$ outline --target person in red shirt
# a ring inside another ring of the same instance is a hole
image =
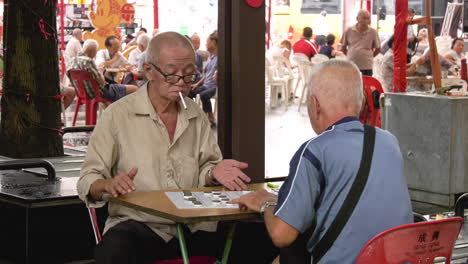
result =
[[[306,55],[309,59],[309,60],[318,53],[318,50],[315,44],[316,43],[311,42],[310,40],[313,34],[313,30],[309,27],[305,27],[303,30],[303,37],[293,45],[293,49],[294,53],[301,53]]]

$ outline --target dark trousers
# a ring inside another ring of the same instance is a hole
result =
[[[373,70],[371,69],[367,70],[360,70],[363,76],[368,76],[372,77],[373,73]]]
[[[130,220],[121,223],[111,228],[103,237],[102,241],[96,246],[95,255],[96,263],[110,263],[114,264],[127,263],[150,263],[156,260],[168,259],[181,257],[179,242],[175,237],[167,243],[143,223]],[[229,263],[251,263],[253,264],[270,263],[279,253],[278,249],[274,247],[263,223],[238,222],[229,259]],[[190,256],[209,256],[221,259],[228,231],[231,223],[219,223],[217,232],[209,232],[199,231],[191,234],[187,228],[184,233],[186,241],[187,249]]]
[[[202,86],[200,86],[195,89],[191,90],[188,95],[189,98],[195,98],[197,94],[200,94],[200,97],[202,104],[203,111],[206,113],[209,113],[213,112],[211,103],[210,99],[216,94],[216,88],[209,88]]]

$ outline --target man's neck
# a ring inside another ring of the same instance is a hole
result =
[[[366,24],[358,24],[360,23],[356,24],[356,28],[359,32],[363,32],[368,31],[366,30],[370,27]]]
[[[117,52],[112,53],[108,50],[109,56],[111,59],[116,53]]]
[[[217,53],[217,49],[212,49],[214,50],[209,50],[210,56],[210,57],[216,54]]]

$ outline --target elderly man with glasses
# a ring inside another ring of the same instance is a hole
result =
[[[194,102],[182,96],[188,93],[192,82],[197,76],[194,50],[189,40],[180,34],[173,32],[164,32],[152,39],[148,47],[144,69],[148,82],[137,91],[108,107],[101,117],[91,137],[86,159],[81,170],[81,176],[78,182],[78,192],[81,199],[90,207],[99,207],[104,205],[103,194],[108,193],[115,197],[135,191],[146,191],[166,189],[184,189],[220,184],[231,190],[245,190],[250,178],[241,171],[248,164],[234,160],[222,160],[222,156],[206,116]],[[148,263],[155,260],[169,259],[180,256],[180,250],[176,235],[176,226],[174,222],[115,204],[110,201],[109,212],[102,241],[96,246],[95,257],[97,263]],[[264,227],[257,224],[253,228],[250,223],[246,228],[238,226],[234,240],[230,263],[248,263],[242,257],[250,259],[262,258],[254,263],[268,263],[275,255],[274,249]],[[228,235],[226,225],[213,223],[201,223],[188,226],[186,239],[189,253],[195,255],[219,257],[222,252],[222,241]],[[251,235],[241,235],[251,233],[258,239],[264,238],[261,246],[254,246],[259,240],[252,241]],[[181,100],[187,102],[185,108]]]

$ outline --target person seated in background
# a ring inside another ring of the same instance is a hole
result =
[[[202,104],[204,113],[207,113],[212,128],[216,127],[216,123],[210,99],[216,94],[217,88],[217,83],[213,79],[214,74],[217,69],[217,65],[218,60],[217,53],[218,49],[217,44],[218,39],[217,30],[208,36],[206,43],[206,47],[210,55],[208,62],[203,72],[202,77],[197,83],[193,84],[191,90],[188,95],[192,99],[196,97],[199,93]]]
[[[415,51],[415,55],[417,55],[421,56],[428,47],[429,47],[428,36],[427,28],[422,28],[418,33],[417,40],[418,38],[418,40]]]
[[[264,190],[247,194],[231,202],[238,203],[241,208],[247,208],[261,213],[268,232],[273,241],[280,249],[280,263],[310,263],[311,255],[306,252],[312,252],[327,231],[336,227],[332,225],[345,200],[358,173],[363,151],[363,142],[364,126],[358,119],[363,99],[361,71],[350,61],[330,60],[313,67],[311,75],[307,98],[308,113],[311,125],[317,136],[304,143],[298,150],[290,162],[290,173],[281,187],[277,196]],[[367,182],[353,212],[339,235],[330,248],[320,260],[314,259],[314,263],[354,263],[366,242],[376,235],[390,228],[413,222],[412,208],[404,171],[404,164],[398,141],[390,132],[375,127],[375,143]],[[298,251],[288,251],[293,246]],[[300,243],[304,238],[307,243]]]
[[[309,27],[305,27],[303,30],[302,38],[293,45],[293,49],[294,53],[300,53],[306,55],[309,59],[310,60],[314,55],[318,53],[317,45],[310,40],[313,34],[313,30]]]
[[[393,34],[387,42],[389,48],[383,57],[380,65],[381,69],[381,74],[382,80],[380,80],[383,88],[385,92],[392,92],[393,87],[394,73],[394,54],[393,49],[394,38]],[[415,64],[407,64],[407,68],[406,72],[408,76],[415,72],[414,71],[416,66]]]
[[[452,42],[451,46],[451,50],[445,54],[444,58],[446,59],[453,64],[458,66],[460,69],[461,65],[461,59],[465,57],[464,48],[464,40],[461,38],[455,38]]]
[[[144,76],[142,68],[140,68],[140,58],[144,55],[150,40],[150,37],[146,34],[141,34],[138,38],[137,42],[138,47],[131,52],[129,56],[129,63],[133,65],[132,69],[131,69],[129,74],[126,75],[124,81],[123,79],[122,84],[137,84],[137,86],[140,86],[138,82],[136,81],[141,80],[142,80]],[[143,57],[142,63],[145,59]]]
[[[423,55],[417,59],[414,63],[410,64],[410,67],[407,67],[407,75],[410,76],[422,76],[420,77],[432,76],[432,67],[430,57],[430,48],[427,48]],[[439,54],[439,59],[441,74],[441,78],[447,78],[448,74],[457,75],[459,70],[458,66],[456,66]],[[432,83],[426,83],[415,83],[410,86],[408,86],[407,91],[430,91],[432,88]]]
[[[105,41],[105,49],[99,50],[96,55],[96,64],[99,68],[104,70],[107,68],[126,68],[129,72],[132,68],[132,65],[126,60],[120,52],[121,48],[121,44],[119,40],[118,40],[116,36],[108,36]],[[117,74],[115,73],[106,72],[104,76],[108,82],[117,82]]]
[[[343,55],[343,53],[334,49],[333,46],[335,42],[335,36],[332,34],[330,34],[326,36],[326,45],[322,46],[319,51],[319,55],[320,54],[326,55],[329,59],[334,58],[337,56]]]
[[[138,86],[132,85],[110,84],[106,83],[105,79],[103,75],[98,69],[94,60],[94,58],[97,54],[99,45],[97,41],[92,39],[89,39],[84,42],[82,53],[72,59],[70,64],[67,70],[67,76],[72,80],[70,76],[70,70],[76,69],[89,71],[92,75],[94,80],[98,83],[100,92],[102,97],[112,102],[116,101],[128,94],[129,94],[137,90]],[[84,85],[86,90],[87,96],[90,98],[94,98],[95,96],[93,87],[91,83],[84,81]],[[73,86],[78,89],[76,85]]]
[[[195,51],[195,56],[196,56],[195,60],[197,68],[197,71],[201,73],[202,71],[203,73],[203,59],[199,52],[200,44],[200,36],[199,38],[198,34],[194,33],[190,38],[190,39]],[[200,76],[193,82],[196,83],[200,80],[201,77]]]
[[[291,51],[292,47],[291,42],[288,40],[283,40],[279,45],[275,45],[270,48],[266,53],[266,56],[269,60],[272,65],[274,62],[274,57],[283,57],[287,59],[288,60],[290,60]]]
[[[219,183],[229,190],[245,190],[250,179],[241,169],[245,169],[248,164],[234,160],[224,160],[207,118],[195,102],[186,99],[187,110],[181,105],[179,92],[186,95],[190,89],[191,83],[197,74],[193,47],[188,39],[176,32],[163,32],[152,39],[146,52],[144,71],[149,81],[135,93],[109,106],[102,115],[91,136],[86,159],[83,164],[77,186],[79,197],[90,207],[101,207],[106,203],[102,199],[104,192],[116,197],[129,193],[168,189],[182,189],[210,186]],[[104,235],[95,250],[95,263],[151,263],[155,261],[180,257],[181,253],[177,233],[176,224],[172,221],[123,206],[111,201],[109,205],[109,216],[106,221]],[[237,223],[228,263],[270,263],[278,251],[273,246],[262,223]],[[187,224],[184,230],[189,255],[221,257],[228,230],[226,223],[205,222],[196,224]]]
[[[421,57],[417,59],[414,63],[414,67],[411,68],[415,70],[409,72],[408,75],[423,76],[431,76],[432,74],[432,68],[430,58],[430,48],[427,48]],[[453,64],[448,60],[439,54],[439,62],[441,67],[441,71],[446,73],[450,72],[454,74],[458,71],[458,67],[454,64]]]
[[[144,34],[140,34],[140,36],[138,36],[137,43],[137,45],[138,47],[132,51],[128,57],[128,62],[133,65],[137,65],[141,55],[145,51],[148,46],[149,40],[150,42],[150,38],[148,35]]]

